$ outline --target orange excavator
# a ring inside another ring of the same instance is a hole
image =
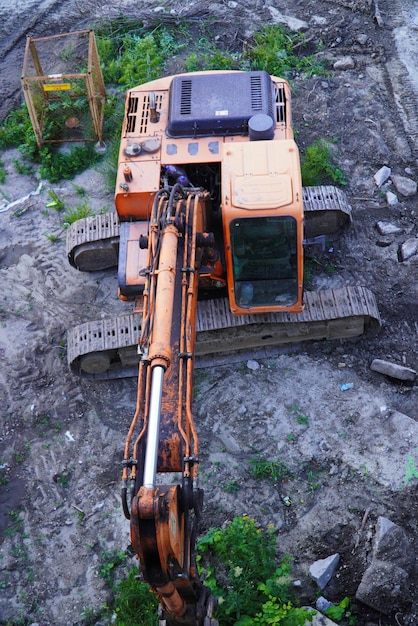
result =
[[[223,353],[299,340],[358,336],[367,326],[379,324],[379,315],[373,293],[362,287],[303,292],[304,251],[317,249],[351,222],[351,210],[343,193],[334,187],[302,188],[298,150],[292,134],[290,92],[287,82],[261,71],[248,72],[204,72],[165,77],[130,90],[127,95],[116,186],[115,213],[81,220],[71,227],[67,240],[68,259],[75,268],[88,272],[118,265],[119,298],[135,303],[131,312],[118,317],[85,323],[68,332],[68,360],[74,373],[92,379],[138,375],[137,407],[125,444],[122,497],[124,513],[130,521],[132,547],[138,556],[143,577],[160,598],[160,625],[216,626],[215,601],[197,574],[194,549],[204,492],[198,487],[198,436],[192,413],[193,368],[198,355]],[[166,480],[171,473],[181,477],[175,484]]]

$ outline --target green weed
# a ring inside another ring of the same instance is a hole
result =
[[[64,179],[71,179],[77,174],[94,165],[102,158],[94,149],[91,143],[86,145],[80,145],[73,147],[66,153],[60,152],[55,148],[46,146],[38,153],[41,160],[39,171],[41,177],[54,183]]]
[[[68,488],[70,483],[70,479],[71,475],[70,472],[64,470],[64,471],[61,472],[55,475],[54,479],[57,484],[64,488]]]
[[[198,541],[197,548],[200,553],[197,557],[199,570],[205,577],[205,583],[218,599],[217,619],[222,626],[239,626],[284,624],[289,625],[304,624],[312,619],[312,615],[304,609],[296,608],[291,593],[291,559],[285,556],[278,567],[276,561],[276,538],[272,527],[265,529],[259,528],[253,519],[245,516],[235,518],[223,528],[212,528]]]
[[[52,243],[56,243],[59,238],[59,235],[57,234],[51,233],[50,231],[46,231],[44,234],[45,237]]]
[[[315,54],[303,54],[307,47],[303,33],[288,32],[282,25],[270,25],[253,34],[254,44],[247,47],[246,56],[250,61],[252,68],[256,70],[263,70],[275,76],[289,78],[297,72],[308,76],[325,74],[325,66],[317,60]]]
[[[313,186],[332,182],[341,185],[346,185],[347,181],[341,169],[332,162],[332,156],[330,142],[320,139],[307,147],[302,155],[301,169],[303,186]]]
[[[33,166],[29,163],[26,163],[16,158],[13,158],[13,163],[18,174],[23,175],[31,175],[33,170]]]
[[[305,414],[304,413],[301,408],[297,402],[292,403],[288,408],[291,413],[296,419],[298,424],[308,426],[309,424],[309,417]]]
[[[114,608],[115,620],[113,623],[119,626],[157,626],[158,622],[157,611],[158,601],[155,595],[151,593],[148,585],[138,580],[137,576],[138,572],[138,568],[132,568],[129,572],[127,578],[121,581],[117,586],[114,597]]]
[[[5,149],[19,146],[25,143],[28,135],[33,137],[33,141],[36,143],[33,133],[32,127],[26,104],[22,104],[18,109],[11,111],[3,121],[0,127],[0,148]]]
[[[6,180],[6,177],[7,173],[4,167],[4,164],[2,160],[0,160],[0,184],[4,184]]]
[[[126,553],[123,551],[117,550],[113,550],[102,553],[101,562],[99,572],[99,576],[104,579],[109,583],[112,583],[114,575],[116,569],[126,561]]]
[[[339,621],[344,620],[344,624],[348,626],[354,626],[356,623],[356,618],[351,610],[350,605],[350,600],[348,597],[344,597],[338,605],[331,606],[326,609],[325,613],[330,619]]]
[[[184,62],[185,68],[188,72],[198,71],[221,70],[231,70],[239,68],[242,69],[240,61],[241,59],[240,55],[227,51],[220,51],[213,42],[205,41],[204,47],[198,51],[194,51],[187,56]]]
[[[239,491],[240,487],[240,481],[236,479],[229,479],[223,489],[224,491],[230,493]]]
[[[10,510],[8,513],[10,520],[8,527],[4,531],[4,536],[12,536],[22,532],[23,530],[23,520],[21,517],[21,511]]]
[[[75,207],[68,209],[64,215],[63,220],[63,224],[66,229],[72,224],[78,220],[91,216],[93,213],[89,206],[85,203],[81,203]]]
[[[174,33],[161,25],[152,28],[151,32],[139,21],[127,21],[116,30],[113,25],[106,25],[96,32],[97,45],[105,83],[118,84],[125,90],[139,84],[158,78],[162,73],[166,62],[174,56],[186,45],[181,31],[177,37]]]
[[[279,458],[275,460],[269,460],[261,456],[250,459],[249,461],[251,465],[250,474],[253,478],[260,479],[271,479],[275,482],[286,479],[291,478],[291,472],[283,460]]]
[[[307,474],[307,482],[311,492],[313,493],[315,491],[321,486],[320,482],[317,482],[316,477],[313,471],[309,470]]]

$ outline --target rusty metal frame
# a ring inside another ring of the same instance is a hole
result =
[[[93,30],[81,30],[62,34],[38,38],[27,37],[21,80],[21,83],[25,100],[38,146],[40,148],[46,143],[59,143],[93,141],[103,144],[103,131],[104,107],[106,100],[106,92],[100,65],[96,42]],[[84,81],[86,97],[94,130],[94,138],[88,137],[60,139],[44,139],[43,134],[45,117],[49,101],[46,86],[56,84],[57,80],[61,81],[64,90],[65,81],[70,81],[75,79]],[[53,40],[72,36],[87,36],[87,72],[46,74],[40,60],[38,50],[39,44]],[[33,98],[31,88],[35,84],[39,84],[43,102],[38,111]],[[29,75],[28,69],[31,61],[35,69],[36,75]]]

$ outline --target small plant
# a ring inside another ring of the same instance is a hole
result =
[[[223,489],[224,489],[225,492],[229,492],[230,493],[239,491],[240,487],[240,483],[239,480],[235,479],[231,479],[227,481],[227,482]]]
[[[101,563],[99,571],[99,576],[104,579],[109,583],[113,583],[113,577],[116,568],[123,564],[126,560],[126,554],[124,551],[116,550],[111,550],[113,551],[104,552],[101,559]]]
[[[30,163],[26,163],[17,159],[18,158],[13,158],[13,162],[16,170],[18,174],[23,175],[31,175],[33,169],[31,164]]]
[[[86,203],[82,203],[73,208],[68,209],[64,215],[63,222],[64,227],[67,228],[76,221],[93,215],[92,211]]]
[[[84,187],[77,185],[73,183],[73,186],[76,193],[79,197],[84,197],[88,194],[87,193]]]
[[[241,626],[279,624],[290,626],[295,626],[312,620],[312,615],[304,609],[295,608],[291,593],[291,559],[285,556],[277,568],[275,559],[276,541],[273,527],[269,526],[266,530],[258,527],[253,519],[245,516],[235,518],[223,528],[212,528],[198,542],[197,546],[200,553],[197,558],[200,571],[205,575],[205,583],[218,599],[218,607],[217,617],[221,626]]]
[[[149,32],[142,23],[137,20],[126,24],[126,28],[119,28],[117,32],[109,33],[106,27],[96,31],[98,49],[105,83],[120,84],[124,90],[134,86],[159,77],[167,60],[176,55],[185,45],[183,28],[178,38],[162,25]]]
[[[8,527],[4,531],[4,536],[12,536],[23,531],[23,521],[21,517],[21,511],[10,510],[8,513],[10,519],[10,523]]]
[[[23,460],[24,462],[26,456],[24,451],[22,450],[18,450],[20,451],[14,451],[13,454],[14,459],[16,463],[23,463]]]
[[[7,173],[4,167],[4,164],[2,160],[0,160],[0,184],[4,184],[6,180],[6,175]]]
[[[57,211],[61,211],[65,208],[65,204],[63,200],[60,199],[54,190],[50,189],[48,191],[48,195],[50,196],[51,200],[46,206],[46,208],[52,208]]]
[[[314,472],[310,469],[307,474],[307,479],[308,485],[312,493],[317,490],[320,486],[320,483],[316,481]]]
[[[57,234],[51,233],[50,231],[46,231],[44,234],[44,235],[51,243],[55,243],[59,239],[59,235]]]
[[[348,626],[354,626],[356,623],[356,618],[351,610],[350,605],[351,605],[349,597],[344,597],[338,605],[331,606],[326,609],[325,614],[332,619],[342,623]]]
[[[131,568],[128,574],[128,577],[120,582],[116,588],[114,598],[114,609],[115,621],[111,622],[119,626],[157,626],[159,622],[157,614],[158,601],[155,595],[150,592],[149,586],[138,580],[138,572],[137,568]]]
[[[333,182],[337,184],[344,185],[348,184],[342,171],[339,167],[332,163],[332,159],[330,142],[320,139],[306,148],[302,158],[301,169],[303,184],[305,186],[313,186]]]
[[[57,473],[53,475],[53,481],[57,484],[64,488],[68,488],[69,486],[71,476],[71,472],[67,470],[63,470],[63,471]]]
[[[249,460],[251,466],[250,475],[257,479],[261,479],[266,478],[271,479],[275,482],[286,479],[291,478],[291,472],[283,460],[279,458],[275,460],[269,460],[261,456]]]
[[[298,424],[308,426],[309,424],[309,417],[305,414],[304,413],[301,408],[297,402],[295,402],[289,407],[288,407],[290,411],[296,418]]]

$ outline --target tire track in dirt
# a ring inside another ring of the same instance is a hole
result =
[[[418,73],[417,69],[418,55],[416,41],[418,26],[418,8],[414,2],[402,0],[393,0],[390,4],[386,3],[384,14],[394,16],[395,26],[392,30],[393,47],[395,51],[387,50],[388,60],[382,65],[385,75],[385,86],[391,97],[388,101],[387,116],[393,115],[394,111],[390,101],[391,99],[396,107],[397,116],[401,124],[415,159],[418,157]]]

